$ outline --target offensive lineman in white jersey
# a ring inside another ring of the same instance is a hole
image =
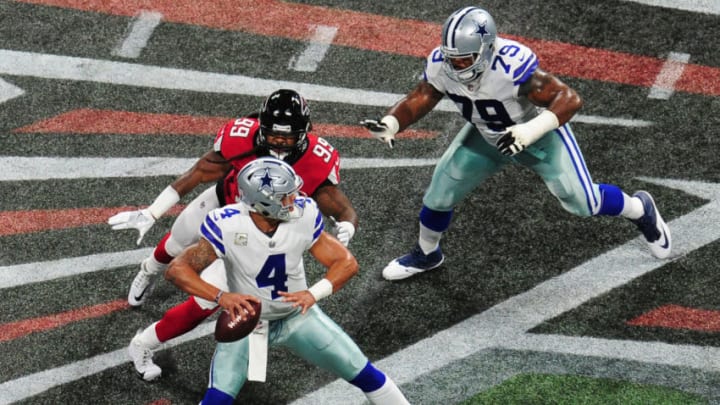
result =
[[[641,190],[630,196],[614,185],[593,183],[568,121],[582,107],[582,101],[576,92],[553,75],[540,69],[534,52],[521,43],[498,37],[495,23],[488,11],[475,7],[466,7],[452,13],[442,27],[442,44],[431,52],[427,59],[423,80],[405,97],[393,106],[382,119],[361,121],[374,136],[393,147],[395,135],[426,115],[446,96],[454,102],[467,123],[458,133],[435,167],[431,183],[424,194],[418,243],[411,252],[390,262],[382,272],[387,280],[399,280],[440,266],[445,259],[439,245],[442,233],[448,229],[454,207],[483,181],[509,163],[519,163],[538,174],[566,211],[579,216],[603,215],[624,217],[636,224],[648,243],[651,253],[658,258],[667,258],[671,252],[671,234],[649,193]]]
[[[333,373],[361,389],[372,404],[400,405],[409,404],[394,382],[380,370],[376,369],[352,339],[315,304],[339,289],[358,272],[358,262],[341,242],[325,233],[322,216],[315,200],[298,195],[303,182],[288,163],[269,157],[262,157],[245,165],[237,174],[237,183],[241,192],[240,202],[216,209],[208,213],[201,227],[202,239],[186,249],[170,263],[165,277],[187,293],[216,302],[236,318],[245,317],[244,310],[254,313],[249,301],[262,301],[261,320],[269,321],[268,344],[284,346],[304,359]],[[211,364],[210,379],[202,404],[233,404],[249,373],[250,336],[234,342],[218,344]],[[224,261],[230,291],[224,291],[203,280],[198,274],[218,258]],[[307,287],[303,258],[306,250],[328,269],[325,276],[311,287]]]

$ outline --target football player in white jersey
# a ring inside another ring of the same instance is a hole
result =
[[[269,331],[265,335],[271,345],[284,346],[310,363],[318,365],[361,389],[371,403],[392,405],[409,403],[394,382],[380,370],[376,369],[351,338],[319,308],[316,302],[343,287],[358,271],[358,262],[342,243],[325,232],[321,212],[313,199],[299,195],[302,180],[289,164],[271,157],[263,157],[249,163],[238,172],[237,181],[241,196],[238,203],[215,209],[207,215],[201,227],[202,239],[186,249],[171,262],[166,273],[166,278],[187,293],[216,302],[236,319],[245,317],[244,310],[254,313],[249,301],[262,301],[260,318],[269,322]],[[210,379],[202,404],[233,404],[252,367],[250,336],[234,342],[218,344],[211,364]],[[229,291],[224,291],[202,279],[199,274],[219,257],[225,263]],[[306,250],[328,269],[323,278],[308,289],[302,256]]]
[[[575,91],[553,75],[539,68],[537,58],[533,51],[521,43],[498,36],[494,20],[488,12],[476,7],[465,7],[451,14],[442,27],[441,45],[430,52],[426,62],[423,80],[407,95],[392,107],[382,119],[361,121],[374,136],[393,147],[395,135],[426,115],[446,96],[454,102],[467,123],[458,133],[437,164],[430,184],[424,195],[418,242],[411,252],[390,262],[382,272],[387,280],[399,280],[440,266],[445,259],[439,245],[442,234],[448,229],[454,207],[469,193],[506,164],[518,163],[537,173],[565,210],[579,216],[603,215],[624,217],[636,224],[646,240],[653,255],[664,260],[671,254],[671,234],[649,193],[640,190],[630,197],[617,186],[593,182],[569,123],[570,118],[582,107],[582,100]]]

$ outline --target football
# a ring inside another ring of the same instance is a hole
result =
[[[214,335],[217,342],[231,342],[239,340],[247,336],[254,330],[260,319],[261,308],[261,304],[250,301],[255,311],[255,316],[248,315],[246,319],[233,322],[230,313],[224,310],[221,311],[216,323]]]

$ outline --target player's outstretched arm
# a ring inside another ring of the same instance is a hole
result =
[[[375,138],[387,144],[392,148],[394,144],[395,135],[416,122],[429,113],[440,101],[444,95],[431,85],[427,81],[423,80],[407,95],[393,106],[383,118],[379,119],[367,119],[360,122],[360,124],[367,128]]]
[[[113,230],[134,229],[139,230],[138,246],[144,237],[144,236],[159,218],[185,195],[200,184],[220,179],[226,173],[230,166],[218,152],[208,151],[195,164],[161,192],[149,207],[140,210],[126,211],[117,214],[107,219]]]

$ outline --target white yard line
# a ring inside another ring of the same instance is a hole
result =
[[[327,53],[333,40],[337,33],[337,27],[320,25],[314,26],[313,34],[309,41],[307,46],[300,55],[296,57],[292,57],[289,63],[289,69],[304,72],[315,72]]]
[[[146,46],[155,29],[160,23],[163,17],[161,13],[151,11],[141,10],[131,22],[128,31],[128,36],[115,48],[111,52],[112,55],[126,58],[138,58],[143,50]]]
[[[163,157],[135,158],[65,158],[43,157],[7,157],[0,157],[0,165],[3,169],[0,173],[0,181],[95,178],[134,177],[159,176],[177,176],[189,169],[196,162],[197,158],[167,158]],[[341,162],[341,169],[346,170],[376,168],[433,166],[437,159],[387,159],[365,158],[343,158]]]
[[[720,15],[720,1],[716,0],[625,0],[625,1],[658,7],[662,7],[708,14]]]
[[[674,88],[675,84],[681,77],[686,65],[690,58],[690,54],[671,52],[668,57],[649,92],[648,98],[668,100],[674,92]]]
[[[249,95],[263,98],[279,88],[294,88],[307,99],[328,102],[384,107],[389,107],[402,98],[405,94],[397,94],[310,84],[304,83],[263,79],[240,75],[232,75],[162,67],[94,59],[8,50],[0,50],[0,74],[37,77],[48,79],[71,80],[131,86],[227,94]],[[587,119],[590,123],[608,125],[647,126],[652,124],[646,121],[577,115],[573,121],[582,122]],[[450,100],[444,99],[436,106],[435,110],[456,112],[457,108]]]
[[[99,373],[110,368],[126,364],[129,373],[134,371],[130,363],[130,359],[125,348],[79,361],[18,378],[0,384],[0,405],[5,405],[20,401],[66,383]],[[163,348],[168,348],[209,335],[214,331],[214,321],[203,323],[193,330],[164,344]]]
[[[24,90],[4,80],[0,79],[0,104],[25,94]]]
[[[0,267],[0,289],[13,287],[52,280],[59,278],[73,276],[81,274],[105,270],[109,270],[119,267],[133,265],[137,265],[152,252],[154,248],[144,248],[135,250],[116,252],[69,258],[51,261],[29,263]]]

